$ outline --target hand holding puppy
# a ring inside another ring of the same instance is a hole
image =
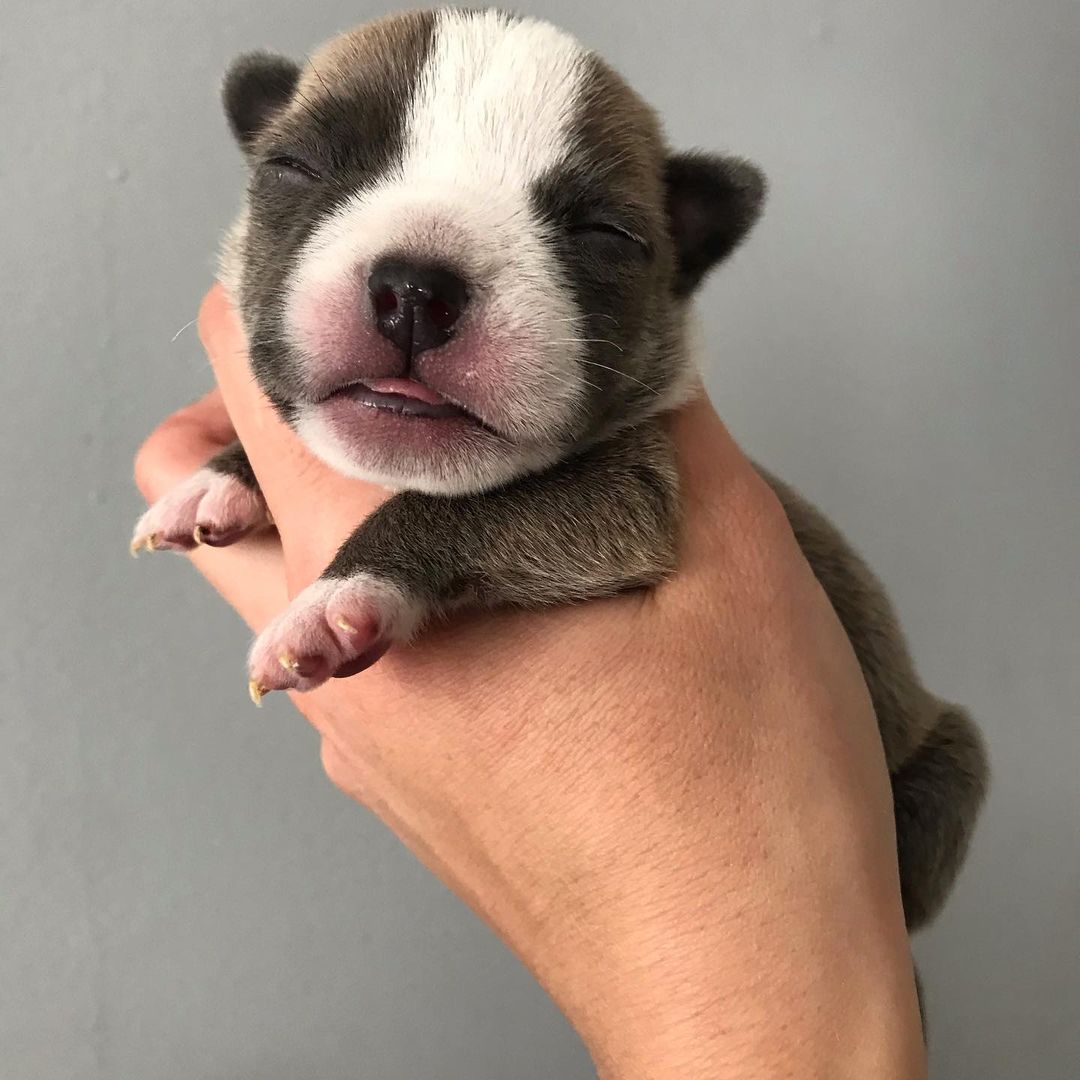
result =
[[[699,400],[672,419],[685,509],[679,573],[659,588],[580,606],[463,618],[389,654],[360,678],[333,681],[293,700],[321,733],[323,763],[332,780],[381,816],[414,852],[498,931],[542,982],[587,1042],[603,1078],[767,1075],[916,1078],[925,1068],[897,878],[890,793],[874,716],[847,637],[800,552],[776,498],[735,446],[708,404]],[[220,288],[204,304],[199,326],[220,384],[219,392],[166,421],[143,447],[136,466],[140,488],[153,501],[239,434],[277,527],[226,549],[198,548],[191,558],[256,631],[317,576],[341,542],[386,496],[379,488],[343,478],[314,459],[278,417],[250,379],[243,335]]]

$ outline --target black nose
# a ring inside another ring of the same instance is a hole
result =
[[[379,331],[410,359],[423,351],[442,345],[450,338],[467,302],[467,291],[462,279],[449,270],[439,266],[414,264],[407,261],[393,259],[380,261],[372,271],[368,283],[375,318]]]

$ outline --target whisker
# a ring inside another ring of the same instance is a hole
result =
[[[581,362],[591,366],[595,366],[619,375],[640,386],[657,396],[662,396],[660,392],[648,384],[627,373],[597,362],[582,358]]]
[[[625,351],[620,345],[607,339],[587,338],[574,338],[570,339],[550,339],[547,344],[593,343],[607,344],[611,346],[621,353]]]
[[[617,327],[620,325],[617,319],[613,316],[601,313],[583,313],[585,314],[564,318],[556,319],[552,321],[567,322],[582,322],[591,319],[606,319],[610,321]]]
[[[587,380],[581,379],[580,383],[592,389],[598,393],[603,393],[603,389],[599,386]],[[568,380],[561,380],[567,385],[571,385]]]
[[[172,337],[170,343],[174,343],[181,335],[185,331],[198,322],[197,317],[188,322],[177,331]]]

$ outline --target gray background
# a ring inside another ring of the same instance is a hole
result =
[[[194,330],[170,339],[193,315],[210,278],[215,240],[237,204],[242,171],[218,113],[214,86],[233,52],[263,44],[298,53],[378,10],[365,3],[6,0],[0,13],[0,324],[3,331],[0,499],[0,1077],[22,1080],[373,1078],[491,1080],[589,1076],[586,1056],[555,1010],[502,948],[370,818],[321,778],[314,735],[280,702],[257,714],[245,701],[241,664],[247,634],[180,559],[130,562],[125,546],[139,503],[130,481],[130,458],[146,430],[209,383]],[[1080,1057],[1080,845],[1078,621],[1080,253],[1077,198],[1080,10],[1074,0],[851,2],[674,2],[604,7],[579,1],[533,5],[604,52],[664,113],[674,142],[735,149],[761,161],[774,182],[770,212],[751,243],[705,291],[710,385],[719,406],[747,447],[818,500],[865,551],[893,591],[929,685],[970,705],[989,735],[997,778],[973,855],[946,915],[917,944],[932,1004],[934,1075],[947,1078],[1073,1077]]]

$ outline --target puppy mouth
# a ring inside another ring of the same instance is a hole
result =
[[[364,406],[395,413],[404,416],[438,419],[466,418],[480,424],[479,419],[417,380],[406,378],[386,378],[348,384],[329,394],[327,399],[346,397]]]

